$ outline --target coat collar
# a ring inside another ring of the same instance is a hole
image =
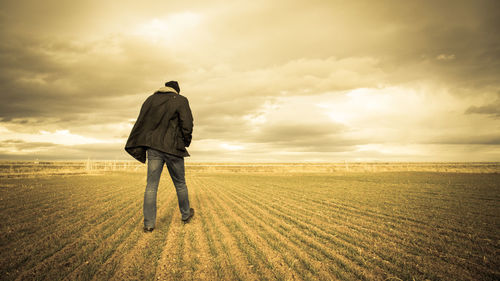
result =
[[[173,92],[177,94],[179,94],[174,88],[170,87],[161,87],[161,88],[157,90],[157,92],[164,93],[169,92]]]

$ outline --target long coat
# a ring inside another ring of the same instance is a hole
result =
[[[140,162],[145,163],[146,159],[146,150],[148,147],[171,154],[182,157],[190,156],[186,149],[191,143],[193,127],[193,118],[187,97],[177,94],[173,88],[165,87],[156,92],[147,98],[142,106],[138,117],[132,129],[124,149],[132,156]]]

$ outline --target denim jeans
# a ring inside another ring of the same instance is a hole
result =
[[[176,190],[180,212],[183,220],[188,218],[190,213],[190,206],[188,196],[188,191],[185,180],[184,158],[163,152],[148,147],[147,152],[148,161],[147,182],[146,189],[144,195],[144,203],[143,207],[144,219],[144,226],[155,228],[157,210],[156,205],[157,197],[157,193],[160,177],[165,163]]]

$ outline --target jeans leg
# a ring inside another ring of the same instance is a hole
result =
[[[188,195],[188,191],[185,179],[185,175],[184,158],[170,155],[167,155],[166,160],[166,164],[177,193],[179,207],[181,214],[182,219],[184,220],[188,218],[190,214],[190,205]]]
[[[161,174],[163,168],[164,162],[163,158],[158,159],[155,157],[148,157],[148,161],[147,182],[146,189],[144,195],[144,203],[143,207],[144,221],[144,226],[154,228],[156,221],[157,205],[156,207],[157,199],[157,192]]]

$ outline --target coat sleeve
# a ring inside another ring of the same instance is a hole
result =
[[[146,161],[146,151],[145,147],[141,146],[140,147],[142,130],[142,125],[144,118],[145,113],[147,112],[150,104],[150,98],[148,98],[143,104],[140,111],[139,115],[134,125],[128,138],[125,146],[125,150],[132,156],[140,162],[145,163]]]
[[[189,147],[190,144],[192,139],[193,125],[193,118],[189,103],[187,98],[184,98],[182,103],[178,111],[179,115],[180,126],[182,130],[182,134],[184,142],[185,147]]]

